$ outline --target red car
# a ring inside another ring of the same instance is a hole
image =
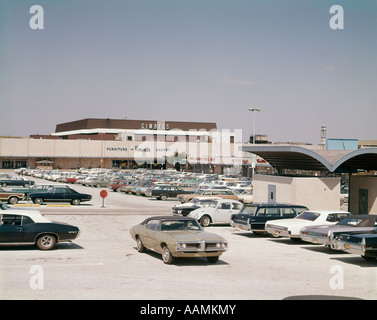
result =
[[[109,183],[107,187],[115,192],[119,192],[120,191],[119,189],[120,187],[129,185],[132,182],[129,180],[114,180]]]

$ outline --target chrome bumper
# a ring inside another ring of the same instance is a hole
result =
[[[267,232],[273,235],[273,236],[286,237],[291,237],[290,233],[289,233],[287,228],[280,227],[272,225],[267,225],[265,228],[266,232]]]
[[[232,220],[231,219],[230,224],[231,226],[235,228],[242,229],[240,230],[252,231],[250,225],[248,224],[244,224],[236,223]]]

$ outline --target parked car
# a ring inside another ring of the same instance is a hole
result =
[[[107,177],[103,177],[99,176],[101,177],[94,177],[85,181],[84,185],[92,187],[100,188],[104,188],[107,187],[110,181]]]
[[[234,191],[227,189],[202,189],[198,190],[194,193],[182,194],[178,196],[178,200],[182,203],[184,203],[189,201],[196,197],[206,196],[210,196],[219,197],[224,199],[228,199],[239,200],[238,196],[234,193]]]
[[[69,186],[62,184],[45,184],[41,185],[35,185],[30,188],[26,188],[12,189],[12,192],[16,192],[23,193],[25,194],[25,198],[27,199],[29,198],[29,194],[33,192],[47,192],[50,188],[59,187],[69,188]]]
[[[377,227],[373,231],[366,233],[360,233],[356,231],[349,233],[341,233],[336,235],[331,241],[331,245],[335,250],[339,250],[354,254],[360,255],[363,259],[368,260],[375,260],[377,257]]]
[[[266,203],[255,203],[253,204],[245,204],[241,211],[237,214],[232,214],[230,222],[231,226],[240,229],[248,231],[252,231],[254,233],[266,233],[265,228],[266,222],[273,220],[291,219],[297,216],[308,209],[306,206],[289,204],[281,203],[270,204]]]
[[[292,240],[301,240],[300,236],[300,232],[301,228],[308,226],[323,225],[334,225],[351,214],[349,212],[341,211],[323,211],[306,211],[302,213],[296,217],[292,219],[277,220],[266,223],[265,230],[273,236],[286,237],[290,238]]]
[[[186,203],[180,204],[173,207],[172,210],[173,214],[176,215],[187,216],[191,211],[207,206],[214,200],[219,200],[223,198],[215,197],[199,197],[193,199]]]
[[[237,196],[238,196],[238,200],[244,203],[252,203],[253,201],[253,195],[251,191],[248,191],[244,189],[232,189]]]
[[[123,186],[127,186],[131,183],[130,182],[129,180],[113,180],[109,182],[107,186],[108,188],[115,192],[120,192],[121,190],[119,189]]]
[[[25,187],[29,186],[34,185],[35,181],[27,179],[26,179],[23,177],[2,177],[4,178],[0,178],[0,186],[4,187],[11,186],[21,186]]]
[[[212,224],[230,224],[230,219],[232,214],[239,213],[243,206],[241,202],[234,200],[224,199],[219,200],[214,200],[210,202],[207,206],[197,209],[189,213],[188,216],[197,219],[201,225],[201,226],[206,227]]]
[[[67,183],[71,183],[73,184],[77,182],[77,180],[81,179],[85,179],[87,176],[88,175],[78,174],[76,175],[74,175],[65,177],[65,182]]]
[[[7,191],[2,188],[0,188],[0,200],[8,202],[10,204],[15,204],[19,202],[17,201],[24,200],[25,198],[25,194],[21,192],[19,192]]]
[[[41,204],[45,202],[68,202],[74,205],[78,205],[82,202],[86,201],[90,201],[92,199],[92,195],[80,193],[73,189],[64,187],[55,187],[50,189],[46,192],[34,192],[29,195],[31,200],[36,204]]]
[[[169,198],[176,198],[178,195],[183,194],[191,193],[193,191],[180,188],[176,186],[168,185],[154,185],[153,187],[149,189],[146,193],[146,195],[152,197],[156,197],[156,199],[162,200],[166,200]]]
[[[304,227],[300,230],[300,236],[302,240],[316,244],[322,244],[326,245],[330,247],[331,243],[330,242],[331,237],[341,233],[354,232],[360,232],[360,233],[372,231],[377,227],[376,223],[377,215],[350,215],[340,221],[334,225],[320,225]]]
[[[53,222],[44,217],[39,211],[33,210],[23,210],[19,212],[15,212],[13,209],[0,214],[0,245],[10,245],[35,244],[40,250],[48,250],[53,248],[56,243],[71,241],[77,238],[80,232],[79,228],[65,223]]]
[[[143,252],[147,249],[160,253],[164,262],[168,264],[172,263],[174,258],[185,257],[206,257],[208,261],[213,263],[217,262],[220,255],[227,250],[228,244],[224,238],[215,234],[203,231],[197,220],[192,218],[171,216],[156,216],[146,219],[141,223],[131,228],[130,232],[132,237],[136,242],[138,252]]]

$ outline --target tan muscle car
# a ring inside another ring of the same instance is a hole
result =
[[[160,253],[164,262],[168,264],[172,263],[174,258],[183,257],[206,257],[209,262],[214,263],[218,261],[219,256],[227,250],[228,244],[224,238],[216,234],[203,231],[197,220],[189,217],[165,216],[155,216],[147,219],[141,223],[131,228],[130,233],[132,237],[136,242],[138,252],[143,252],[147,249]]]

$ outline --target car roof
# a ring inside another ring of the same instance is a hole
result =
[[[297,205],[285,203],[251,203],[249,204],[245,204],[245,206],[250,206],[267,207],[294,207],[307,208],[306,206],[302,205]]]
[[[34,222],[39,223],[50,223],[52,222],[48,219],[38,211],[36,210],[24,210],[8,209],[10,210],[5,210],[0,213],[0,215],[8,214],[11,215],[27,216],[31,218]]]
[[[167,215],[165,216],[153,216],[146,219],[141,223],[143,224],[150,220],[184,220],[195,220],[196,222],[196,219],[190,217],[182,216]]]

